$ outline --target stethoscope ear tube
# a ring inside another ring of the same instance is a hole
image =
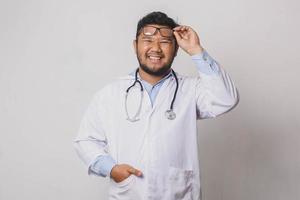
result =
[[[142,93],[144,89],[141,82],[139,81],[137,77],[138,72],[138,68],[135,73],[135,80],[133,84],[128,88],[127,87],[126,94],[128,94],[130,89],[135,86],[136,83],[139,83]]]

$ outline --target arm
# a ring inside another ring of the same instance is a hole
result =
[[[231,110],[238,104],[239,100],[238,90],[228,74],[207,52],[206,50],[203,50],[202,53],[196,54],[191,56],[196,65],[198,73],[196,84],[196,95],[197,115],[197,119],[201,119],[210,118],[216,117]]]
[[[110,173],[111,168],[115,165],[115,161],[110,157],[107,147],[107,141],[105,133],[102,122],[100,113],[105,111],[101,104],[101,98],[98,93],[93,97],[93,98],[86,111],[85,112],[80,125],[78,134],[73,143],[76,151],[78,155],[83,162],[87,166],[88,174],[94,174],[99,175],[105,177]]]
[[[190,55],[196,64],[198,72],[198,75],[196,83],[196,91],[197,119],[211,118],[220,115],[229,111],[236,106],[239,100],[238,92],[233,82],[230,77],[210,55],[206,51],[200,44],[200,40],[197,34],[191,27],[185,26],[179,26],[173,29],[174,34],[178,44],[184,51]]]
[[[81,160],[87,165],[88,175],[93,174],[98,175],[104,177],[109,175],[117,182],[121,181],[133,174],[137,176],[142,176],[142,172],[129,165],[125,164],[117,164],[115,160],[109,155],[108,146],[106,135],[101,117],[101,113],[104,113],[104,105],[102,101],[101,96],[97,93],[92,100],[85,113],[81,122],[78,134],[73,143],[76,151]]]

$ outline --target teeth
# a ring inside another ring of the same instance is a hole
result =
[[[152,59],[159,60],[161,58],[159,57],[149,56],[151,60]]]

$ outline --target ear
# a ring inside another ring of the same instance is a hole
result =
[[[137,54],[137,40],[135,40],[137,39],[133,40],[133,47],[136,54]]]

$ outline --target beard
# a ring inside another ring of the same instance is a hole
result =
[[[137,56],[138,61],[140,66],[142,70],[148,74],[151,74],[149,75],[160,77],[168,73],[170,69],[172,64],[175,57],[175,56],[174,54],[172,58],[169,62],[169,63],[164,64],[161,68],[157,69],[158,70],[153,69],[145,64],[142,63],[140,57],[141,56]]]

